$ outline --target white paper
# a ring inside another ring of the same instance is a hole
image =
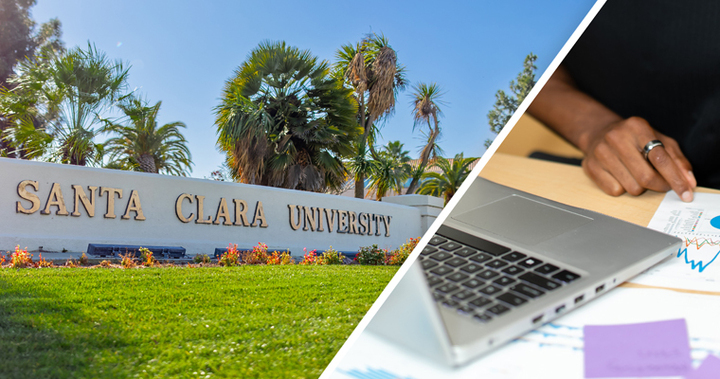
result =
[[[641,284],[690,290],[720,292],[720,194],[696,193],[693,203],[683,203],[674,192],[668,192],[649,224],[649,228],[679,237],[683,242],[681,249],[669,259],[651,268],[630,281]]]

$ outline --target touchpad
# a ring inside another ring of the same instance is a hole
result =
[[[512,195],[489,204],[484,205],[452,217],[454,219],[476,228],[482,229],[526,245],[534,245],[575,229],[593,220],[588,217],[548,205],[516,195]]]

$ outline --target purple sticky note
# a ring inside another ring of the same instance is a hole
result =
[[[590,378],[673,376],[683,376],[692,370],[692,365],[686,323],[684,319],[634,324],[597,326],[584,326],[584,349],[585,377]]]
[[[720,358],[713,355],[708,355],[698,369],[685,376],[685,379],[716,379],[720,378]]]

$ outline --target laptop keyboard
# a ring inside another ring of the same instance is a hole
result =
[[[488,322],[549,292],[557,289],[579,278],[580,275],[553,264],[547,263],[528,254],[519,252],[477,237],[443,226],[432,238],[421,253],[420,259],[435,300],[444,306],[456,309],[459,313],[472,317],[479,322]]]

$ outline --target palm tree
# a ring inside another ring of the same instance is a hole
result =
[[[427,131],[423,131],[427,141],[421,152],[421,158],[415,174],[405,194],[410,194],[414,193],[420,179],[422,173],[425,169],[431,157],[435,158],[442,154],[442,151],[437,144],[438,139],[441,133],[439,125],[439,116],[443,115],[439,105],[445,104],[439,99],[443,94],[439,86],[435,83],[427,84],[421,83],[413,87],[413,111],[414,121],[413,130],[420,124],[427,124]]]
[[[338,188],[344,183],[347,173],[341,158],[353,155],[352,143],[361,132],[355,119],[357,109],[350,90],[343,87],[341,82],[330,76],[327,63],[312,56],[308,50],[301,51],[284,43],[262,42],[226,83],[222,100],[216,111],[216,124],[219,137],[218,144],[227,155],[227,161],[234,179],[247,183],[314,191],[323,191],[327,188]]]
[[[470,166],[478,158],[465,158],[462,153],[455,155],[451,162],[447,158],[440,157],[432,164],[440,169],[442,173],[428,172],[423,175],[424,180],[417,192],[419,194],[435,196],[444,198],[446,205],[470,173]]]
[[[337,61],[334,67],[334,74],[337,78],[341,78],[354,92],[354,97],[358,104],[357,121],[364,131],[357,142],[359,151],[368,146],[371,154],[375,157],[373,145],[377,122],[393,112],[398,91],[403,89],[405,85],[404,68],[397,63],[397,56],[384,35],[378,35],[373,33],[366,36],[360,43],[344,45],[336,52]],[[364,184],[365,172],[355,172],[355,197],[364,199]]]
[[[191,169],[191,155],[187,146],[187,142],[179,129],[187,127],[184,123],[177,121],[158,127],[157,118],[162,102],[158,102],[153,106],[148,106],[147,102],[137,98],[133,98],[125,103],[118,105],[127,118],[129,125],[124,125],[108,122],[103,131],[108,132],[113,132],[119,135],[105,142],[105,151],[109,156],[111,164],[105,167],[155,173],[161,173],[182,176],[186,176]]]
[[[111,61],[89,43],[87,50],[75,48],[64,54],[53,56],[51,60],[39,59],[27,62],[13,89],[3,94],[2,108],[8,111],[12,124],[3,137],[22,157],[38,157],[46,160],[77,165],[96,165],[102,162],[103,148],[93,140],[99,131],[98,127],[102,124],[101,115],[122,98],[129,72],[120,61]]]
[[[409,152],[403,149],[403,144],[398,141],[388,142],[384,150],[377,153],[370,175],[370,190],[375,193],[376,200],[380,201],[389,191],[393,191],[399,194],[403,188],[403,184],[410,174],[411,170]]]

